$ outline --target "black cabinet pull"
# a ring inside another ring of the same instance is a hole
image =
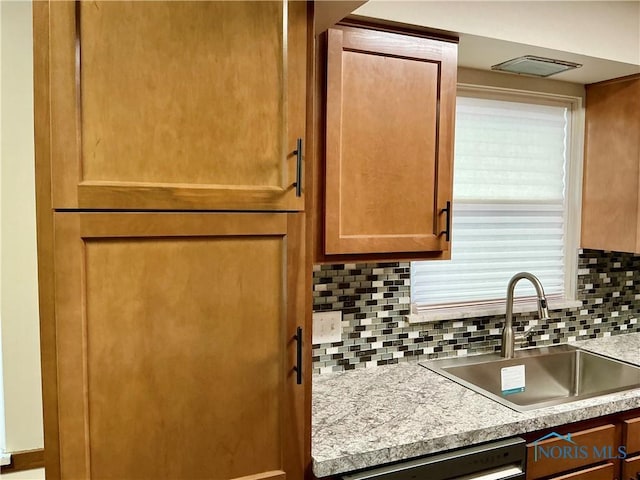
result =
[[[296,156],[296,180],[293,185],[296,187],[296,197],[300,197],[302,189],[302,159],[303,145],[302,138],[297,138],[296,149],[294,153]]]
[[[445,239],[448,243],[450,240],[450,233],[451,211],[451,202],[447,200],[445,208],[441,210],[441,213],[445,213],[446,215],[446,225],[445,230],[441,231],[439,235],[445,235]]]
[[[303,342],[302,329],[301,327],[297,327],[296,335],[293,337],[296,341],[297,346],[296,355],[297,359],[296,360],[296,366],[294,366],[294,370],[296,373],[296,382],[298,385],[302,384],[302,347]]]

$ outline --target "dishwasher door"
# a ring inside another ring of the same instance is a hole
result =
[[[507,480],[525,480],[526,452],[526,442],[521,437],[512,438],[464,448],[372,469],[343,476],[343,480]]]

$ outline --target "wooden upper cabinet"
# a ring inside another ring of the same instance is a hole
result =
[[[585,248],[640,253],[640,90],[640,76],[631,77],[590,85],[586,89],[586,121],[581,246]]]
[[[439,252],[443,258],[448,255],[450,241],[443,232],[447,227],[449,213],[445,210],[452,194],[453,143],[457,68],[457,43],[355,27],[343,27],[329,29],[327,38],[326,122],[324,204],[324,255],[350,255],[385,254],[390,258],[403,253]]]
[[[36,30],[36,41],[47,43],[49,53],[51,111],[53,207],[90,209],[273,210],[303,210],[304,199],[296,193],[297,139],[301,138],[305,149],[307,58],[309,19],[307,2],[252,1],[143,1],[54,1],[49,4],[48,26]]]

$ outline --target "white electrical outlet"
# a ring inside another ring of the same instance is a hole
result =
[[[314,312],[312,317],[313,325],[313,344],[330,343],[338,342],[342,340],[342,329],[341,325],[342,319],[342,311],[332,311],[330,312]]]

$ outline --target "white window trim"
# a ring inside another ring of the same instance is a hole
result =
[[[504,315],[506,306],[504,301],[500,301],[493,304],[436,308],[418,313],[414,312],[404,317],[409,324],[426,323],[432,323],[441,321],[474,318],[488,316]],[[550,311],[570,308],[574,308],[582,306],[582,301],[578,300],[556,299],[551,299],[547,298]],[[526,301],[514,302],[513,313],[533,313],[538,311],[538,302],[527,299]]]
[[[570,136],[567,148],[565,211],[567,220],[564,224],[565,244],[565,294],[563,299],[548,299],[551,310],[578,307],[583,303],[576,299],[578,266],[578,255],[581,227],[581,215],[583,160],[585,119],[583,101],[582,97],[526,91],[495,87],[464,84],[458,84],[457,95],[488,99],[559,106],[564,106],[570,111],[569,128]],[[506,306],[504,300],[479,305],[431,308],[427,311],[418,312],[412,303],[412,313],[405,318],[410,323],[424,323],[504,314]],[[514,313],[526,313],[538,311],[536,302],[525,300],[514,304]]]

